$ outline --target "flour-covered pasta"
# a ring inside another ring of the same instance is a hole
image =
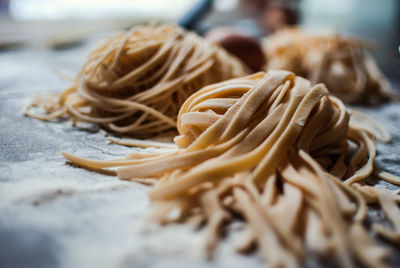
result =
[[[206,222],[208,233],[207,250],[211,253],[216,246],[221,235],[221,227],[235,219],[242,219],[246,226],[238,250],[243,251],[256,243],[262,256],[270,267],[298,267],[311,252],[320,256],[335,256],[342,267],[355,267],[356,263],[371,267],[386,267],[384,259],[390,251],[371,240],[363,223],[368,209],[367,203],[379,202],[393,224],[393,230],[388,230],[380,225],[374,225],[372,229],[380,235],[397,242],[400,235],[399,211],[396,204],[400,197],[367,185],[366,180],[374,171],[375,139],[370,127],[364,127],[366,121],[350,123],[348,110],[338,98],[331,96],[323,84],[312,85],[309,81],[286,71],[269,71],[226,81],[207,86],[190,96],[181,107],[178,118],[179,135],[175,138],[176,148],[171,147],[158,153],[133,153],[121,160],[96,161],[85,159],[63,152],[66,159],[79,165],[99,169],[116,168],[120,179],[155,184],[150,193],[150,199],[155,203],[151,218],[162,223],[175,222]],[[393,183],[400,182],[397,177],[378,171],[381,178]]]
[[[172,25],[136,27],[129,31],[106,40],[91,53],[86,63],[78,75],[72,87],[63,92],[60,96],[39,98],[28,107],[26,114],[32,117],[44,120],[49,120],[63,116],[67,116],[76,121],[83,121],[97,123],[114,132],[125,133],[136,136],[151,135],[176,127],[176,117],[180,107],[187,97],[205,85],[248,74],[246,67],[240,61],[219,47],[191,32],[187,32],[178,26]],[[46,114],[41,115],[32,111],[33,106],[45,108]]]

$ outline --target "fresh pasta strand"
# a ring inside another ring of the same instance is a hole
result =
[[[375,140],[367,128],[360,127],[365,121],[354,127],[349,122],[349,114],[341,101],[331,95],[323,84],[313,85],[307,80],[286,71],[269,71],[226,81],[207,86],[191,95],[181,107],[178,117],[179,136],[174,139],[178,149],[148,156],[140,154],[135,158],[133,152],[127,160],[101,162],[86,160],[64,153],[66,159],[84,166],[103,168],[114,166],[120,179],[129,180],[148,178],[157,180],[150,193],[150,199],[157,204],[151,216],[162,223],[193,221],[199,218],[206,219],[209,239],[207,248],[210,252],[216,247],[221,227],[239,214],[247,226],[244,230],[246,237],[242,248],[247,248],[252,244],[257,244],[261,255],[271,267],[299,267],[310,251],[322,256],[335,256],[342,267],[355,267],[357,262],[370,267],[387,267],[385,260],[389,253],[388,249],[378,245],[368,236],[366,228],[362,223],[366,215],[367,203],[380,202],[395,226],[395,231],[385,232],[382,226],[373,228],[381,235],[398,242],[398,209],[395,205],[396,197],[389,198],[363,182],[374,172]],[[176,208],[181,213],[171,220],[167,215]],[[392,177],[389,182],[398,181]]]
[[[320,83],[324,83],[332,93],[347,103],[377,104],[390,99],[400,99],[392,89],[388,80],[380,70],[372,57],[366,52],[366,48],[370,48],[372,45],[364,41],[342,37],[337,34],[323,35],[311,34],[299,28],[292,27],[283,29],[265,38],[263,42],[263,49],[268,59],[265,69],[282,69],[292,71],[297,74],[310,80],[313,84]]]
[[[175,25],[151,25],[134,28],[127,32],[106,40],[90,53],[87,61],[79,73],[73,86],[63,92],[60,96],[42,97],[33,102],[25,111],[26,115],[43,120],[50,120],[64,116],[68,117],[74,121],[83,121],[97,123],[109,130],[119,133],[125,133],[136,136],[144,136],[153,135],[176,127],[176,117],[180,107],[187,97],[205,85],[248,74],[247,70],[241,61],[232,56],[219,47],[198,36],[194,33],[186,31]],[[31,110],[35,107],[43,107],[46,115],[41,115]]]

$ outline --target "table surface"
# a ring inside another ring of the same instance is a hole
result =
[[[93,44],[73,49],[58,51],[39,49],[16,50],[0,53],[0,243],[0,267],[188,267],[242,267],[264,267],[258,253],[247,256],[235,254],[232,244],[235,235],[227,237],[218,248],[215,260],[207,261],[203,252],[204,230],[195,230],[190,226],[174,225],[148,230],[145,219],[151,206],[147,194],[149,188],[141,184],[119,181],[116,177],[99,174],[68,165],[59,151],[64,150],[77,155],[94,159],[111,159],[121,157],[133,149],[108,143],[101,132],[92,126],[73,127],[71,122],[43,122],[23,116],[23,110],[36,95],[59,92],[70,84],[56,75],[57,71],[73,78],[85,60],[86,55]],[[400,176],[400,103],[392,103],[372,108],[359,108],[384,125],[393,137],[392,144],[378,144],[377,166]],[[368,213],[371,221],[383,221],[383,213],[375,208]],[[390,262],[400,264],[400,251],[389,244],[394,249]],[[314,267],[320,266],[317,262],[312,260],[305,266]],[[386,183],[380,182],[378,187],[389,187]],[[232,228],[240,228],[234,224]]]

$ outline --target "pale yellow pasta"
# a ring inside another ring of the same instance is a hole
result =
[[[341,37],[337,34],[312,34],[302,29],[293,27],[281,30],[265,38],[263,42],[263,49],[268,59],[265,69],[282,69],[295,72],[297,74],[310,80],[313,84],[320,83],[324,83],[332,93],[347,103],[353,103],[376,104],[389,99],[395,96],[387,79],[379,69],[372,57],[367,53],[366,48],[371,47],[368,43],[353,39]]]
[[[368,209],[367,203],[379,201],[394,226],[394,231],[388,231],[378,224],[373,229],[397,243],[399,230],[397,196],[388,195],[365,184],[365,179],[374,172],[375,140],[369,127],[363,128],[364,121],[354,126],[349,123],[349,114],[341,101],[331,96],[323,84],[312,85],[309,81],[286,71],[269,71],[210,85],[191,95],[181,107],[178,118],[179,135],[174,139],[178,147],[158,154],[131,154],[126,160],[106,161],[91,161],[62,152],[68,160],[83,166],[99,168],[118,167],[117,174],[121,180],[157,181],[149,194],[151,199],[156,205],[151,218],[165,224],[172,221],[197,222],[203,220],[207,221],[208,235],[207,250],[211,253],[216,247],[221,234],[221,227],[240,215],[247,226],[243,231],[243,237],[237,249],[245,252],[255,243],[269,267],[299,267],[310,252],[322,256],[335,256],[342,267],[355,267],[357,263],[371,267],[386,267],[385,258],[389,253],[388,249],[377,245],[369,236],[363,223]],[[180,212],[171,219],[171,212],[176,210]],[[395,176],[387,180],[397,183]],[[385,179],[385,174],[380,172],[381,177]]]
[[[170,25],[136,27],[129,31],[106,40],[90,54],[88,60],[79,73],[73,86],[65,91],[59,96],[50,96],[39,98],[28,107],[26,114],[37,119],[51,120],[65,115],[75,121],[83,121],[97,123],[112,131],[120,133],[127,133],[135,136],[152,135],[176,127],[176,117],[180,107],[187,97],[205,85],[248,74],[247,70],[242,63],[219,47],[191,32],[187,32],[178,26]],[[32,107],[41,107],[45,109],[46,115],[41,115],[32,111]]]

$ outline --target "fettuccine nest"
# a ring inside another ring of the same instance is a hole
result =
[[[86,121],[100,124],[106,128],[119,133],[128,133],[136,136],[151,135],[176,127],[176,117],[180,107],[187,97],[205,85],[248,74],[247,70],[240,61],[226,52],[221,48],[208,42],[194,33],[188,32],[175,25],[137,27],[126,33],[120,34],[107,40],[92,52],[83,68],[79,73],[73,86],[65,91],[60,96],[39,98],[27,109],[27,114],[38,119],[49,120],[63,116],[67,116],[75,121]],[[29,110],[33,107],[45,107],[46,115],[42,116]]]
[[[323,84],[313,85],[307,80],[285,71],[269,71],[227,81],[205,87],[188,98],[181,108],[178,117],[178,128],[180,135],[175,138],[177,147],[158,153],[132,153],[123,160],[97,161],[83,159],[64,152],[65,158],[79,165],[99,169],[118,167],[117,172],[120,179],[152,183],[155,179],[155,185],[150,194],[150,198],[156,205],[151,217],[161,223],[201,220],[207,223],[208,237],[207,250],[211,253],[219,241],[221,226],[241,218],[245,224],[239,250],[245,251],[255,244],[270,267],[298,267],[310,252],[322,256],[336,256],[342,267],[354,267],[356,262],[369,267],[385,267],[384,259],[388,254],[388,250],[377,245],[370,239],[363,224],[368,208],[366,204],[379,201],[393,225],[393,231],[374,224],[372,229],[377,233],[396,242],[400,236],[400,214],[396,204],[400,197],[367,185],[365,179],[374,172],[375,142],[374,135],[385,137],[374,128],[364,126],[364,122],[349,123],[349,113],[339,99],[330,95]],[[375,171],[380,176],[390,182],[398,184],[400,179],[389,174]],[[170,214],[176,210],[180,212],[174,216]]]
[[[298,28],[286,28],[275,33],[267,37],[263,42],[263,49],[268,59],[266,69],[280,69],[292,71],[297,74],[310,80],[313,84],[320,83],[324,83],[331,92],[331,93],[348,103],[375,104],[389,100],[393,93],[389,82],[379,69],[372,57],[366,51],[371,45],[365,42],[336,35],[320,35],[308,33]]]

